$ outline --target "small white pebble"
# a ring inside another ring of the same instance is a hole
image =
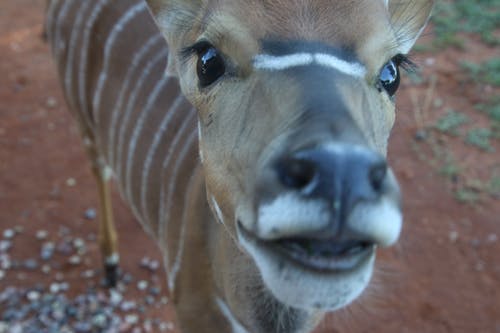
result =
[[[131,324],[129,325],[134,325],[138,323],[139,319],[139,317],[137,315],[133,314],[128,314],[130,315],[126,315],[125,318],[126,323]]]
[[[1,321],[0,322],[0,333],[5,333],[9,332],[9,329],[10,325],[5,322]]]
[[[49,288],[50,292],[54,294],[58,293],[61,289],[59,283],[52,283]]]
[[[140,266],[145,268],[149,266],[150,262],[150,261],[149,257],[143,257],[140,262]]]
[[[59,285],[59,289],[62,291],[68,291],[70,286],[69,287],[69,283],[67,282],[61,282]]]
[[[492,233],[493,234],[489,234],[487,238],[487,242],[492,243],[494,243],[498,241],[498,236],[496,234]]]
[[[15,231],[12,229],[5,229],[3,233],[3,237],[7,239],[12,239],[15,235]]]
[[[51,270],[51,269],[50,265],[44,264],[46,265],[43,265],[41,269],[44,274],[49,274]]]
[[[66,184],[68,187],[72,187],[76,186],[77,183],[75,179],[73,178],[69,178],[66,180]]]
[[[57,106],[57,100],[53,97],[48,97],[46,101],[46,106],[49,108],[53,108]]]
[[[75,238],[73,241],[73,247],[74,245],[75,249],[79,249],[85,246],[85,243],[83,239],[79,238]]]
[[[35,301],[37,301],[40,297],[41,296],[39,292],[35,291],[29,291],[27,295],[27,299],[32,302]]]
[[[142,280],[137,283],[137,288],[142,291],[146,290],[148,286],[148,282],[144,280]]]
[[[482,261],[478,261],[475,266],[476,271],[480,271],[479,272],[484,270],[485,266],[485,263]]]
[[[115,290],[115,289],[111,289],[113,290],[110,290],[110,302],[115,306],[119,305],[122,302],[123,298],[122,294]]]
[[[0,252],[5,252],[9,250],[12,246],[12,242],[8,240],[0,240]]]
[[[451,242],[455,243],[458,239],[459,235],[457,231],[451,231],[449,234],[449,238]]]
[[[160,331],[164,332],[165,331],[171,331],[175,328],[174,327],[173,323],[169,322],[161,322],[159,325],[159,327]]]
[[[82,272],[82,277],[87,278],[85,279],[90,279],[94,277],[95,276],[95,272],[93,270],[89,269],[90,270],[84,270],[86,271]]]
[[[137,308],[137,306],[135,302],[131,301],[126,301],[121,304],[120,309],[125,312],[130,311]]]
[[[74,255],[70,257],[68,261],[69,261],[69,263],[76,266],[77,265],[81,264],[81,257],[77,255]]]
[[[157,260],[153,260],[149,263],[148,267],[150,270],[155,271],[159,269],[160,265],[158,261]]]
[[[148,333],[153,331],[153,326],[151,321],[149,320],[145,320],[143,324],[143,328],[146,333]]]
[[[39,240],[43,240],[47,238],[48,236],[48,232],[45,230],[38,230],[36,234],[36,238]]]

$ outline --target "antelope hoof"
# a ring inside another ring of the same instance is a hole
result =
[[[118,279],[119,257],[120,256],[116,253],[115,253],[107,257],[106,258],[104,263],[105,279],[105,285],[110,288],[112,288],[116,287]]]
[[[112,288],[116,287],[118,279],[118,264],[112,264],[106,263],[105,266],[105,283],[106,287],[111,288]]]

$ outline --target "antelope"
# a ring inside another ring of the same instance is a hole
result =
[[[386,160],[388,138],[395,119],[394,97],[400,82],[400,68],[409,62],[406,56],[425,26],[432,7],[432,0],[288,0],[64,0],[51,0],[47,8],[46,29],[66,99],[78,123],[99,189],[101,205],[100,241],[109,286],[116,284],[119,257],[108,183],[114,179],[137,219],[160,247],[168,277],[168,284],[182,332],[311,332],[326,313],[348,305],[362,293],[371,279],[377,247],[389,247],[397,241],[402,227],[399,186]]]

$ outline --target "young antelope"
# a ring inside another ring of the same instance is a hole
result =
[[[387,141],[395,118],[394,97],[400,81],[400,69],[407,61],[406,56],[425,25],[432,7],[432,0],[119,0],[49,0],[46,28],[68,105],[76,118],[98,182],[101,204],[100,242],[109,284],[114,286],[119,258],[108,184],[114,178],[134,214],[160,246],[182,333],[218,332],[287,333],[310,332],[326,313],[347,305],[361,294],[371,279],[377,247],[388,247],[397,241],[402,225],[398,184],[386,160]]]

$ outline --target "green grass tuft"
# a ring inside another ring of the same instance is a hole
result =
[[[490,59],[480,64],[473,63],[469,62],[462,62],[461,65],[468,73],[473,80],[493,85],[494,86],[500,87],[500,57]]]
[[[491,129],[481,128],[477,128],[469,131],[465,140],[469,144],[477,147],[485,151],[490,152],[494,152],[494,149],[491,144],[491,140],[493,135]]]
[[[436,2],[432,19],[437,37],[434,43],[435,47],[445,47],[450,46],[463,47],[465,42],[456,35],[462,32],[479,34],[484,42],[493,46],[500,45],[500,39],[495,34],[495,30],[500,28],[500,0],[478,0],[474,1],[466,0],[460,0],[450,1],[440,0]]]
[[[448,110],[446,115],[438,120],[435,126],[439,131],[454,135],[458,135],[458,128],[462,125],[468,122],[468,118],[465,114],[452,110]]]

